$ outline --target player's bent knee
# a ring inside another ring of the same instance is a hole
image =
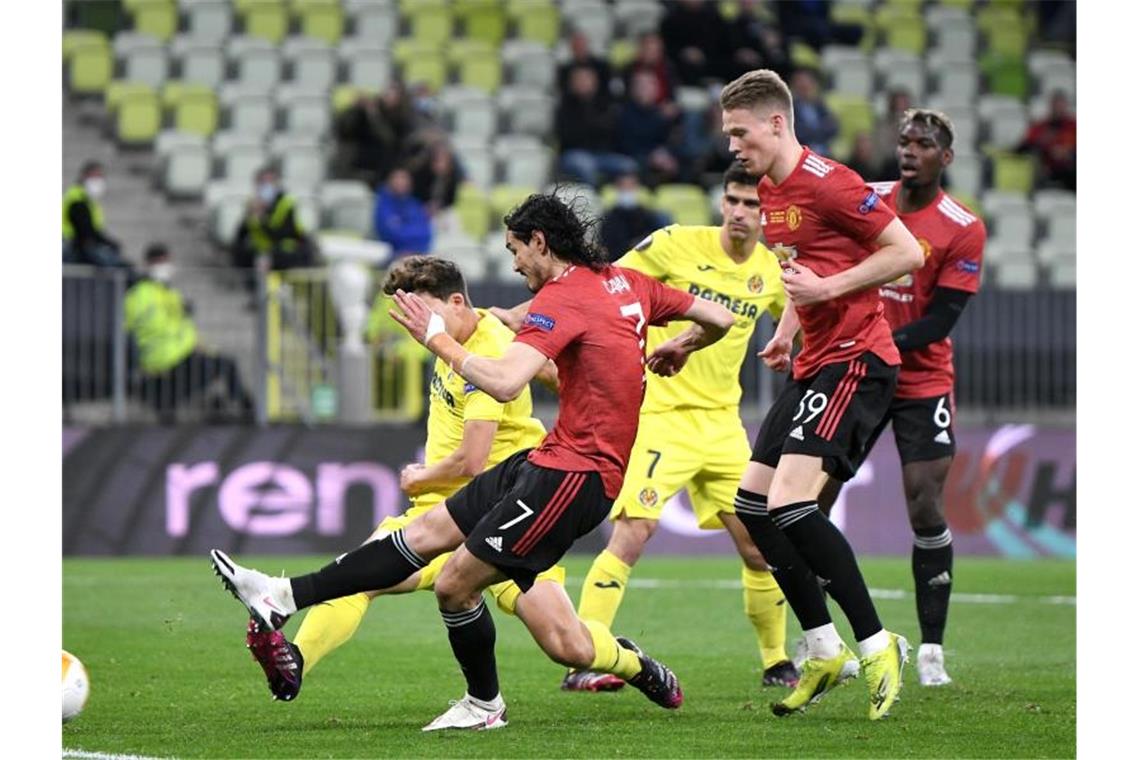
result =
[[[576,630],[562,630],[558,632],[547,641],[544,650],[550,658],[559,664],[569,667],[582,668],[588,668],[592,665],[594,657],[594,648],[592,640],[585,630],[579,625]]]
[[[481,592],[477,589],[472,589],[469,584],[460,573],[451,571],[446,566],[435,582],[434,589],[440,609],[451,610],[472,608],[477,605]]]
[[[607,546],[607,551],[616,556],[628,565],[634,565],[639,558],[645,546],[657,528],[657,521],[641,518],[631,518],[623,516],[614,521],[614,529]]]

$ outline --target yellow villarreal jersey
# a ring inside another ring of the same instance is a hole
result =
[[[679,408],[719,408],[739,405],[741,396],[739,376],[757,320],[766,310],[777,320],[784,309],[785,301],[778,261],[772,252],[760,243],[746,262],[737,264],[725,253],[720,242],[720,227],[671,225],[653,233],[622,258],[619,265],[635,269],[668,285],[723,305],[736,316],[735,324],[720,341],[691,355],[682,371],[672,378],[664,378],[649,372],[642,412],[659,412]],[[675,321],[664,327],[649,327],[647,355],[657,346],[687,329],[687,321]]]
[[[430,405],[427,426],[428,432],[425,450],[426,463],[431,464],[445,458],[457,449],[462,441],[465,422],[473,420],[495,421],[499,423],[486,468],[492,467],[522,448],[536,447],[547,433],[541,422],[532,416],[532,403],[529,388],[525,388],[518,398],[503,404],[468,383],[457,373],[452,372],[446,363],[436,359],[430,386]],[[514,333],[494,316],[483,309],[476,309],[481,318],[475,331],[463,345],[470,353],[492,357],[500,357],[514,338]]]

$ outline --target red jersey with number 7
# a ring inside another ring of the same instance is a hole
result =
[[[574,265],[543,286],[533,299],[516,340],[533,347],[556,363],[559,379],[559,414],[553,429],[527,459],[537,465],[565,471],[598,471],[607,497],[618,496],[637,431],[639,415],[645,389],[645,345],[648,325],[660,326],[685,314],[692,306],[695,296],[669,287],[635,270],[609,265],[599,270]]]
[[[762,227],[767,244],[785,267],[804,266],[823,278],[853,267],[875,251],[874,240],[896,216],[854,170],[805,148],[794,170],[778,185],[765,175],[758,185]],[[812,376],[828,364],[850,360],[869,350],[889,365],[898,365],[901,358],[894,344],[877,288],[873,287],[817,304],[795,307],[803,333],[803,347],[793,362],[793,377],[800,379]]]
[[[929,205],[912,213],[897,212],[899,183],[885,182],[871,185],[918,240],[925,255],[924,266],[880,287],[880,292],[888,321],[893,329],[912,323],[924,315],[938,286],[976,294],[980,284],[986,231],[982,221],[942,190]],[[930,398],[953,392],[954,383],[952,340],[948,337],[914,350],[901,353],[902,362],[895,396],[902,398]]]

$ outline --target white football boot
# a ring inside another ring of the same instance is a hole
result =
[[[939,686],[949,684],[952,680],[945,670],[943,649],[940,644],[922,643],[918,650],[916,667],[921,686]]]
[[[500,694],[490,702],[483,702],[465,694],[461,700],[450,702],[451,708],[421,729],[425,732],[449,729],[484,730],[498,729],[508,726],[505,703]]]
[[[269,632],[280,629],[297,609],[294,603],[290,581],[286,578],[274,578],[258,571],[240,566],[220,550],[215,549],[210,552],[214,572],[222,579],[223,584],[247,609],[262,631]]]

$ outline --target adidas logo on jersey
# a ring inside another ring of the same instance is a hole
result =
[[[496,551],[502,553],[502,536],[493,536],[485,538],[485,542],[490,546]]]
[[[929,587],[935,587],[939,586],[950,585],[952,581],[950,573],[947,571],[943,571],[942,573],[932,578],[927,582]]]
[[[802,441],[804,440],[804,434],[803,430],[802,425],[795,427],[789,434],[789,437]]]
[[[950,445],[952,442],[947,431],[944,430],[934,437],[934,442]]]

